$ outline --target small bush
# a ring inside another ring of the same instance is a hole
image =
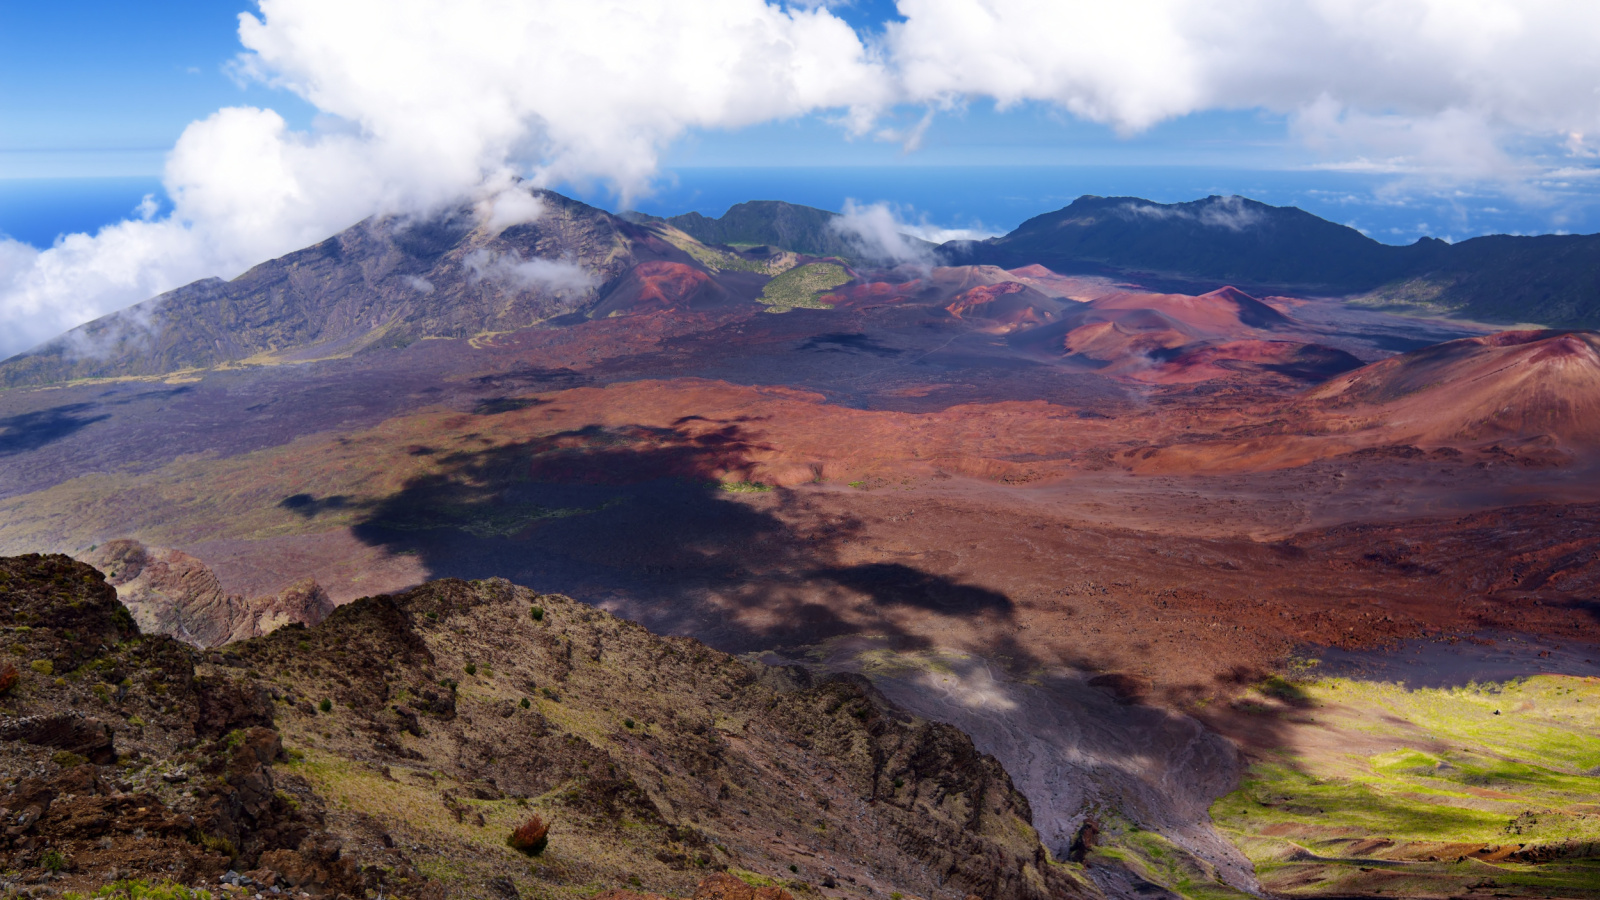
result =
[[[529,709],[531,705],[530,699],[525,697],[521,699],[520,704],[521,708],[525,709]]]
[[[153,885],[142,880],[128,879],[118,881],[100,888],[92,894],[86,896],[95,900],[211,900],[211,894],[204,890],[194,889],[168,881],[161,882]],[[62,895],[70,900],[83,900],[85,895],[69,894]]]
[[[193,835],[198,838],[197,842],[210,851],[226,856],[231,859],[237,855],[236,849],[228,838],[221,836],[213,836],[197,830],[198,834]]]
[[[51,873],[59,873],[68,868],[69,862],[66,856],[59,851],[53,849],[45,852],[40,858],[40,866]]]
[[[333,707],[332,700],[325,698],[318,703],[318,709],[323,713],[330,713]]]
[[[53,662],[48,659],[40,659],[29,662],[29,668],[42,675],[49,676],[54,675],[54,669]]]
[[[0,695],[7,694],[16,686],[20,679],[20,674],[15,665],[7,663],[0,670]]]
[[[69,751],[59,751],[52,756],[52,761],[64,769],[71,768],[89,762],[86,758],[76,753]]]
[[[470,676],[477,674],[477,667],[475,663],[469,662],[465,666],[465,672]]]
[[[632,729],[636,727],[635,721],[631,718],[624,718],[624,726],[629,729]]]
[[[533,621],[541,621],[544,619],[545,611],[541,606],[533,606],[530,610],[530,615]]]
[[[507,845],[529,857],[541,854],[547,848],[549,827],[539,816],[535,815],[507,837]]]

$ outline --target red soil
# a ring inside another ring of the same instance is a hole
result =
[[[987,321],[993,330],[1003,332],[1024,329],[1053,322],[1060,318],[1063,304],[1019,282],[1006,281],[972,288],[956,296],[945,309],[957,318]]]
[[[652,261],[636,265],[611,289],[596,310],[596,316],[628,314],[666,309],[682,309],[722,304],[731,298],[731,294],[704,271],[683,263],[666,261]]]

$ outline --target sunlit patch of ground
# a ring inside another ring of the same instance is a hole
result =
[[[1600,678],[1540,676],[1508,683],[1421,689],[1341,678],[1299,682],[1271,678],[1233,703],[1238,715],[1276,719],[1284,737],[1279,750],[1265,753],[1248,771],[1239,790],[1219,800],[1211,809],[1214,822],[1253,860],[1265,888],[1284,894],[1342,896],[1385,894],[1416,897],[1453,896],[1479,889],[1507,897],[1600,897]]]

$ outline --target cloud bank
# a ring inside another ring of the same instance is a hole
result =
[[[1062,0],[898,0],[901,18],[864,38],[824,4],[721,0],[671,4],[636,0],[342,0],[261,0],[258,14],[241,15],[238,76],[269,82],[306,99],[322,113],[312,131],[295,131],[270,109],[227,108],[189,126],[170,153],[163,178],[174,208],[167,218],[135,217],[91,235],[70,235],[44,251],[0,240],[0,356],[22,350],[71,326],[204,276],[232,277],[255,263],[310,244],[377,212],[423,212],[463,198],[476,199],[490,228],[510,227],[538,214],[501,197],[514,174],[541,184],[602,181],[626,198],[647,191],[664,149],[686,133],[820,114],[838,123],[845,137],[870,138],[884,112],[909,105],[927,110],[917,128],[893,138],[914,145],[933,115],[981,97],[1006,105],[1040,101],[1129,135],[1176,117],[1216,109],[1261,109],[1288,117],[1291,137],[1332,165],[1400,173],[1445,183],[1487,179],[1515,185],[1550,166],[1584,166],[1600,152],[1600,5],[1586,0]]]

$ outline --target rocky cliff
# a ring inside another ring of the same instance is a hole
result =
[[[63,556],[0,559],[0,617],[15,661],[0,672],[0,771],[5,787],[0,866],[47,892],[91,887],[117,876],[233,883],[322,894],[452,897],[589,896],[601,888],[686,894],[744,885],[828,897],[1051,898],[1092,894],[1076,867],[1051,860],[1031,826],[1029,807],[1002,769],[958,730],[903,714],[858,677],[813,679],[800,669],[769,667],[722,654],[690,639],[663,638],[565,597],[538,594],[502,581],[431,583],[402,595],[367,598],[340,608],[314,628],[296,624],[207,654],[170,638],[143,634],[99,572]],[[549,829],[542,852],[528,857],[506,845],[511,833],[535,816]],[[706,882],[718,870],[738,877]]]

